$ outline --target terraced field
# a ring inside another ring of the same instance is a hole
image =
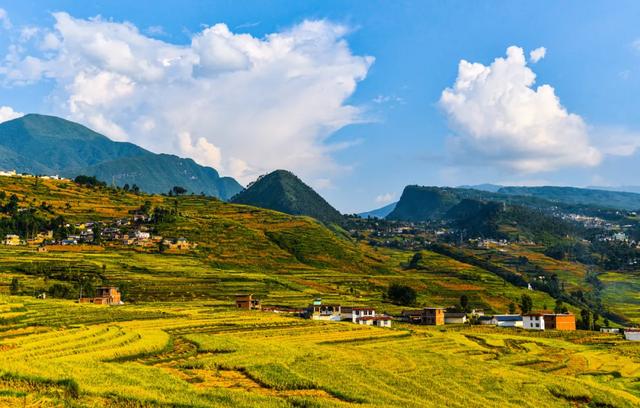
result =
[[[401,407],[586,406],[630,407],[640,405],[640,346],[622,341],[617,336],[578,332],[568,336],[553,332],[539,333],[481,327],[458,327],[434,328],[396,324],[393,329],[381,329],[344,323],[316,322],[264,312],[241,312],[226,309],[223,304],[179,303],[107,307],[19,297],[1,297],[0,302],[0,406],[161,406],[350,407],[397,406]]]

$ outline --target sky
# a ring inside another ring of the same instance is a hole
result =
[[[636,179],[640,169],[640,3],[635,1],[378,1],[374,0],[242,1],[45,1],[0,1],[0,122],[31,112],[57,115],[83,124],[115,140],[132,142],[152,151],[191,158],[245,184],[279,167],[293,171],[343,213],[371,210],[399,199],[405,185],[461,185],[487,183],[518,185],[628,186],[640,184]]]

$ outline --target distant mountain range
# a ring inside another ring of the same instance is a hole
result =
[[[357,214],[359,216],[363,218],[378,218],[382,219],[386,217],[396,208],[397,202],[392,203],[380,208],[365,212]]]
[[[277,170],[261,177],[231,199],[231,203],[250,205],[274,210],[294,215],[306,215],[327,223],[339,223],[343,216],[317,193],[291,172],[284,170]]]
[[[203,193],[226,200],[242,190],[242,186],[231,177],[220,177],[215,169],[198,165],[193,160],[165,154],[155,154],[131,143],[116,142],[79,124],[58,117],[34,114],[29,114],[19,118],[0,124],[0,169],[13,170],[26,173],[51,175],[56,174],[72,178],[80,174],[95,176],[108,184],[114,183],[119,186],[136,184],[144,191],[151,193],[163,193],[168,191],[174,186],[180,186],[196,194]]]

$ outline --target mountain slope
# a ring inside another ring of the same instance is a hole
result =
[[[163,154],[147,155],[141,156],[120,158],[76,171],[71,171],[70,175],[78,173],[96,177],[109,183],[114,182],[118,185],[133,184],[143,187],[143,190],[153,192],[167,192],[174,186],[183,186],[189,191],[198,194],[203,192],[226,200],[242,190],[242,186],[231,177],[220,177],[217,171],[212,168],[200,166],[191,159],[185,159],[172,155]]]
[[[202,192],[224,199],[228,199],[243,188],[232,178],[220,178],[217,172],[211,168],[200,166],[191,160],[167,155],[158,155],[131,143],[116,142],[84,126],[58,117],[34,114],[29,114],[19,118],[0,124],[0,169],[36,174],[61,174],[71,178],[81,174],[94,175],[108,183],[114,182],[118,185],[137,184],[142,190],[152,193],[165,192],[177,185],[184,187],[190,192],[198,193]]]
[[[261,177],[247,188],[231,199],[233,203],[250,205],[274,210],[294,215],[307,215],[324,222],[340,222],[342,215],[323,199],[323,198],[291,172],[283,170],[277,170],[271,173]]]

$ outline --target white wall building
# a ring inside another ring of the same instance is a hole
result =
[[[535,314],[527,314],[522,316],[522,328],[530,330],[545,330],[545,323],[543,314],[539,314],[533,313]]]
[[[640,329],[625,329],[624,331],[624,335],[626,340],[635,341],[640,341]]]

